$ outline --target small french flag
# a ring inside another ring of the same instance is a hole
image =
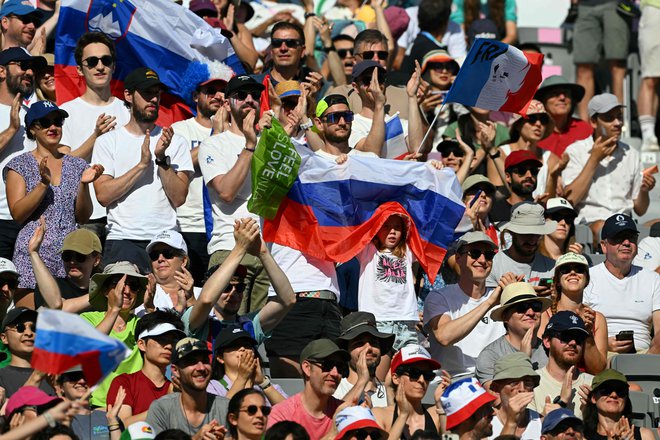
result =
[[[399,111],[386,120],[385,129],[385,149],[382,157],[389,159],[398,159],[408,154],[408,148],[406,143],[404,130],[399,115]]]

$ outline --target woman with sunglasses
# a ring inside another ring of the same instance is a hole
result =
[[[43,54],[48,63],[46,68],[37,72],[35,81],[36,85],[35,92],[39,100],[48,100],[54,102],[56,101],[55,79],[54,72],[54,56],[51,54]]]
[[[421,104],[422,111],[424,112],[428,121],[433,121],[435,118],[434,131],[435,129],[434,145],[441,141],[446,127],[457,119],[457,114],[456,110],[460,109],[462,113],[466,113],[466,109],[458,104],[450,104],[441,106],[443,100],[451,86],[460,67],[458,63],[444,50],[435,50],[429,52],[424,56],[421,67],[422,77],[429,85],[425,96]]]
[[[266,404],[266,400],[262,393],[252,388],[249,388],[238,391],[229,401],[227,413],[227,427],[232,440],[261,440],[266,430],[269,415],[271,411],[271,407]]]
[[[616,370],[606,369],[594,377],[583,413],[583,417],[585,428],[585,438],[591,440],[621,439],[626,440],[651,440],[655,438],[651,429],[634,426],[631,421],[633,413],[632,403],[629,397],[629,385],[625,376]]]
[[[560,197],[552,198],[547,201],[544,215],[547,220],[552,220],[557,222],[557,228],[553,233],[543,236],[539,248],[539,252],[548,257],[556,260],[564,254],[568,252],[572,252],[578,254],[582,254],[583,246],[579,243],[575,241],[575,221],[577,213],[570,203],[566,200]]]
[[[97,179],[103,171],[103,167],[96,165],[88,167],[86,160],[59,153],[63,121],[69,115],[50,101],[38,101],[31,106],[25,117],[26,137],[37,142],[35,149],[17,156],[9,161],[3,173],[6,180],[7,201],[13,219],[22,225],[16,241],[13,260],[21,276],[15,300],[16,305],[34,308],[33,292],[36,282],[28,251],[28,243],[39,224],[40,217],[44,217],[47,227],[39,253],[47,268],[57,277],[65,277],[66,275],[60,253],[61,247],[65,236],[77,228],[77,223],[86,223],[91,215],[92,207],[88,185]]]
[[[590,280],[588,263],[585,257],[579,254],[570,252],[563,255],[556,261],[554,277],[552,281],[552,303],[550,308],[541,315],[541,322],[538,333],[539,337],[543,335],[550,318],[559,311],[570,311],[576,313],[584,320],[586,329],[591,335],[585,340],[584,350],[583,365],[578,365],[589,374],[597,374],[605,368],[607,364],[608,329],[606,320],[602,313],[593,310],[583,303],[583,292]]]

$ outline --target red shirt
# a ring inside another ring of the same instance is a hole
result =
[[[541,140],[538,144],[540,148],[550,151],[560,157],[569,145],[576,141],[585,139],[593,134],[593,127],[588,123],[582,120],[574,118],[571,118],[570,122],[566,131],[559,133],[553,130],[552,134],[545,139]]]
[[[131,407],[134,416],[148,410],[153,401],[167,394],[170,389],[171,382],[166,380],[162,387],[156,387],[154,383],[140,371],[131,374],[125,373],[118,376],[111,383],[107,396],[107,404],[111,405],[114,404],[119,387],[121,386],[125,389],[126,395],[123,404]]]

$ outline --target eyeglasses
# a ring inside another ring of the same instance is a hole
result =
[[[463,255],[468,254],[472,259],[477,260],[483,255],[487,261],[489,261],[493,260],[493,259],[496,254],[496,252],[492,250],[486,250],[486,251],[479,249],[470,249],[463,252],[462,253]]]
[[[239,100],[243,101],[247,99],[248,95],[249,96],[255,101],[259,101],[261,96],[261,92],[259,91],[253,91],[249,92],[243,91],[236,91],[230,96],[232,97]]]
[[[245,408],[240,409],[239,411],[241,412],[245,412],[250,416],[255,416],[259,410],[260,410],[263,415],[267,417],[268,417],[271,412],[272,407],[264,405],[260,406],[254,405],[250,405]]]
[[[87,260],[88,256],[74,251],[68,250],[63,252],[62,253],[61,257],[64,263],[65,262],[70,262],[74,261],[77,263],[83,263]]]
[[[397,374],[401,376],[408,376],[411,381],[418,381],[420,377],[424,376],[424,378],[427,383],[432,381],[436,376],[435,372],[426,370],[422,370],[414,367],[406,367],[397,369]]]
[[[337,112],[330,113],[324,116],[325,120],[330,124],[334,124],[339,123],[343,117],[345,123],[351,123],[354,119],[354,113],[351,111],[341,111]]]
[[[224,90],[224,88],[218,88],[210,86],[202,89],[199,91],[202,93],[209,96],[213,96],[217,94],[219,92],[223,92]]]
[[[626,399],[629,395],[629,390],[627,385],[614,384],[610,384],[606,383],[596,389],[594,393],[599,397],[611,395],[614,391],[618,397]]]
[[[311,363],[321,368],[322,372],[327,373],[331,371],[336,368],[339,374],[344,377],[348,377],[348,366],[346,362],[329,359],[325,359],[322,361],[308,361]]]
[[[542,310],[542,303],[537,301],[525,301],[527,302],[522,302],[512,305],[511,308],[514,312],[522,314],[526,313],[530,309],[532,309],[534,313],[540,313]]]
[[[630,242],[631,243],[636,244],[638,240],[638,235],[636,234],[622,234],[614,237],[608,238],[605,240],[608,242],[612,245],[618,245],[622,244],[626,240]]]
[[[132,291],[137,292],[141,290],[142,286],[140,282],[132,277],[128,277],[125,283],[125,286],[128,286]],[[111,288],[116,287],[122,277],[118,277],[112,278],[108,280],[107,285]]]
[[[297,48],[301,46],[302,46],[303,42],[301,40],[297,39],[288,39],[272,38],[271,41],[271,47],[274,48],[281,48],[282,44],[284,44],[289,48]]]
[[[157,261],[161,255],[166,259],[170,260],[178,256],[180,256],[180,252],[177,252],[176,250],[169,248],[171,249],[154,250],[150,251],[148,255],[152,262],[153,261]]]
[[[233,291],[231,290],[235,290],[235,292],[239,294],[244,292],[246,285],[245,283],[240,282],[238,283],[231,283],[226,286],[223,292],[224,293],[229,293]]]
[[[353,49],[337,49],[336,51],[338,55],[342,60],[350,55],[353,56]]]
[[[578,274],[586,274],[586,273],[588,269],[587,267],[581,264],[567,264],[561,266],[557,268],[557,270],[561,275],[565,275],[574,272]]]
[[[571,341],[575,341],[577,345],[583,345],[587,337],[587,335],[581,332],[569,331],[565,331],[567,332],[563,332],[556,334],[554,334],[553,337],[559,339],[563,344],[567,344],[571,342]]]
[[[29,24],[39,24],[40,22],[35,15],[31,14],[27,14],[29,15],[20,16],[14,15],[8,15],[8,18],[12,18],[17,19],[26,25]]]
[[[532,176],[537,176],[539,173],[540,168],[537,166],[518,166],[510,168],[510,171],[518,175],[523,176],[527,174],[527,172],[531,172]]]
[[[549,122],[549,115],[544,113],[538,113],[536,114],[532,114],[528,116],[525,120],[525,122],[532,124],[534,124],[539,121],[544,125],[547,125]]]
[[[370,60],[374,59],[375,55],[377,55],[379,60],[386,60],[388,57],[388,51],[379,51],[367,50],[369,51],[364,51],[360,53],[356,54],[356,56],[360,56],[365,60]]]
[[[12,327],[8,327],[14,330],[18,333],[24,333],[28,328],[33,332],[34,332],[36,328],[35,324],[31,322],[26,322],[28,323],[19,323]]]
[[[34,122],[37,124],[42,128],[47,129],[45,128],[50,128],[53,124],[57,127],[62,127],[64,122],[64,120],[62,117],[58,116],[59,117],[54,117],[50,118],[46,117],[38,119]]]
[[[6,285],[11,289],[16,289],[18,286],[19,282],[17,278],[15,277],[0,277],[0,287],[2,287]]]
[[[576,215],[572,213],[568,212],[562,213],[564,212],[557,212],[549,214],[546,216],[552,220],[559,222],[563,220],[568,224],[573,224],[576,218]]]
[[[83,60],[83,66],[91,69],[97,67],[99,61],[106,67],[111,67],[114,63],[114,58],[110,55],[105,55],[100,57],[95,56],[91,56]]]
[[[78,382],[82,379],[84,379],[84,375],[83,372],[72,372],[68,373],[63,373],[61,376],[61,380],[64,382]]]
[[[454,63],[438,62],[432,62],[427,64],[427,69],[434,70],[443,71],[441,70],[446,70],[453,74],[457,73],[458,71]]]
[[[383,438],[381,432],[374,429],[371,430],[363,428],[361,429],[353,430],[349,431],[345,437],[354,437],[358,440],[364,440],[368,438],[375,440],[380,440]]]

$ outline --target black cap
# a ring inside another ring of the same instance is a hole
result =
[[[154,86],[159,86],[164,90],[168,89],[166,85],[160,81],[158,74],[152,69],[145,67],[141,67],[134,70],[127,75],[124,81],[124,88],[130,91],[140,90],[144,90]]]
[[[2,322],[2,330],[5,331],[6,327],[22,319],[23,321],[27,320],[32,321],[36,323],[36,321],[39,313],[34,310],[23,307],[16,307],[8,312]]]
[[[574,313],[569,311],[559,311],[552,316],[549,321],[543,334],[546,335],[561,333],[567,331],[577,331],[582,332],[587,335],[589,334],[581,317]]]
[[[381,353],[385,354],[391,350],[395,339],[395,334],[378,332],[375,316],[369,312],[356,311],[351,313],[343,318],[340,323],[340,335],[338,338],[337,343],[341,348],[346,349],[348,342],[362,334],[367,333],[375,337],[380,340]]]
[[[0,65],[6,66],[9,62],[24,61],[30,61],[34,63],[37,70],[45,70],[47,65],[47,61],[44,57],[40,56],[33,56],[23,48],[19,47],[11,47],[0,52]]]
[[[265,89],[265,86],[254,79],[248,75],[243,74],[232,77],[226,86],[224,90],[225,96],[229,96],[235,92],[240,90],[251,91],[255,90],[262,91]]]
[[[247,340],[251,346],[257,346],[257,342],[249,333],[239,326],[234,325],[230,325],[221,330],[215,339],[213,350],[214,352],[232,345],[235,342],[239,340]]]
[[[618,234],[625,231],[632,231],[636,233],[639,232],[633,219],[629,216],[625,214],[615,214],[608,218],[603,225],[601,232],[601,240],[603,240],[614,237]]]
[[[176,364],[186,357],[193,354],[198,352],[202,352],[208,355],[212,353],[210,352],[206,343],[200,340],[195,338],[188,337],[180,340],[176,345],[171,357],[171,363]]]
[[[386,69],[378,62],[373,60],[365,60],[354,65],[351,76],[353,81],[359,77],[365,72],[370,69],[376,68],[380,69],[383,73],[386,73]]]

